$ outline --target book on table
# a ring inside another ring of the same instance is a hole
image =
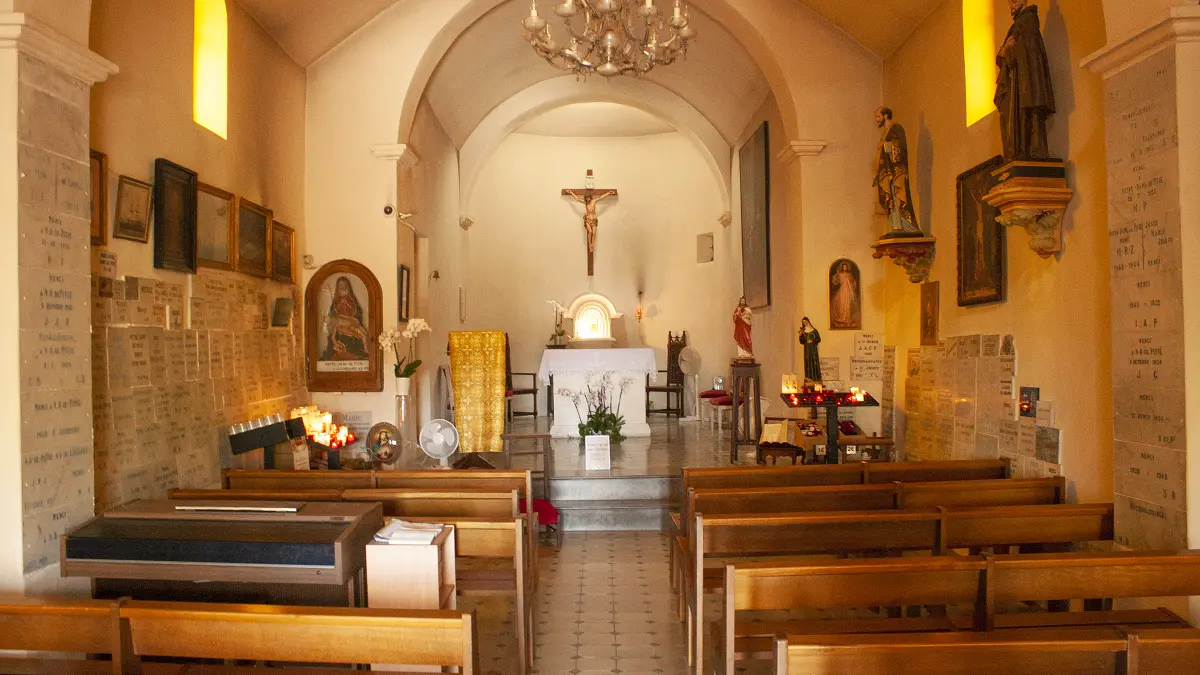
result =
[[[443,524],[437,523],[415,523],[397,519],[391,521],[382,529],[377,532],[374,537],[377,542],[390,544],[411,545],[429,545],[443,528]]]

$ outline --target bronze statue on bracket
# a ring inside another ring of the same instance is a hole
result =
[[[1046,127],[1047,119],[1055,113],[1055,103],[1050,71],[1037,8],[1026,0],[1008,0],[1013,22],[997,56],[999,71],[994,102],[998,109],[1003,143],[1003,157],[1006,162],[1021,160],[1049,160]]]
[[[906,237],[923,237],[924,233],[918,224],[913,206],[908,164],[908,150],[905,129],[894,121],[891,109],[887,107],[879,107],[875,113],[877,124],[882,130],[874,185],[877,189],[879,203],[888,218],[888,231],[883,238]]]

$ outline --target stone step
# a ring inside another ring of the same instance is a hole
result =
[[[668,501],[663,499],[609,499],[605,500],[568,500],[555,503],[561,518],[563,531],[665,531],[669,525],[668,511],[670,507]]]
[[[551,501],[557,504],[567,501],[656,500],[665,501],[679,501],[679,478],[664,476],[641,476],[637,477],[594,477],[552,478],[550,482]]]

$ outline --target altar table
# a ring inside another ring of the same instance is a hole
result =
[[[613,384],[612,393],[616,395],[621,379],[632,379],[632,384],[626,388],[620,399],[620,414],[625,420],[621,435],[632,437],[649,437],[650,429],[645,418],[646,398],[646,376],[656,377],[658,368],[653,350],[648,348],[633,349],[565,350],[544,350],[538,373],[539,380],[548,386],[554,377],[552,426],[550,432],[553,438],[577,438],[581,413],[586,419],[587,407],[582,401],[577,409],[570,396],[570,392],[586,392],[589,377],[594,388],[605,373],[611,373]]]

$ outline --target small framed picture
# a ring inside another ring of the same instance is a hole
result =
[[[240,197],[238,211],[236,270],[240,272],[253,276],[266,278],[270,276],[270,263],[269,248],[270,226],[273,214],[269,209]]]
[[[154,213],[154,268],[193,273],[197,270],[196,255],[198,180],[196,172],[159,157],[155,162]]]
[[[198,266],[227,270],[234,270],[236,243],[235,196],[231,193],[201,182],[198,186],[197,247],[197,262]]]
[[[143,182],[121,174],[118,184],[116,214],[112,235],[113,237],[142,243],[148,243],[152,198],[152,186],[148,183]]]
[[[410,296],[411,292],[410,283],[410,268],[404,265],[400,265],[398,271],[398,285],[399,321],[406,322],[409,320]]]
[[[91,227],[90,240],[92,246],[101,246],[107,244],[108,204],[108,183],[107,158],[105,154],[94,149],[90,151],[91,175],[90,183],[91,195]]]
[[[294,230],[278,221],[272,221],[270,242],[271,252],[271,278],[282,283],[295,283],[294,274]]]

